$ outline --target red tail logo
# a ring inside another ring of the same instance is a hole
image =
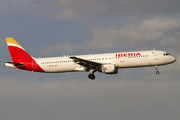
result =
[[[18,66],[14,66],[17,68],[27,70],[33,71],[44,72],[44,71],[36,62],[21,46],[14,38],[6,38],[6,40],[11,56],[13,63],[17,63],[24,64],[24,66],[22,67]]]

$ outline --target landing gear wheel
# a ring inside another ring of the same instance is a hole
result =
[[[156,71],[157,76],[160,72],[158,71]]]
[[[96,79],[95,78],[95,75],[92,75],[92,80]]]
[[[157,76],[160,72],[158,70],[158,66],[155,66]]]
[[[90,73],[88,76],[89,79],[94,80],[95,79],[95,75]]]

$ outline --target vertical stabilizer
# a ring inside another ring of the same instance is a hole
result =
[[[22,47],[15,39],[11,37],[12,38],[6,38],[6,41],[11,55],[12,61],[18,63],[22,61],[32,59],[32,58]]]
[[[14,38],[10,37],[11,38],[6,38],[6,40],[11,56],[13,62],[6,62],[4,65],[8,67],[21,69],[25,70],[34,71],[41,72],[45,72],[37,63],[35,59],[30,56],[22,47]]]

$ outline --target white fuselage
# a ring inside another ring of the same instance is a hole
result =
[[[112,53],[100,54],[80,55],[75,56],[77,57],[86,60],[95,62],[103,64],[107,64],[108,63],[113,64],[117,67],[115,68],[133,68],[140,67],[157,66],[164,65],[172,63],[176,61],[176,58],[170,55],[163,51],[152,50],[150,51],[140,51],[126,52]],[[35,60],[40,67],[46,72],[52,73],[55,72],[69,72],[82,71],[86,71],[83,66],[76,64],[70,57],[66,56],[62,57],[58,57],[44,58],[38,58],[40,59],[35,58]]]
[[[116,74],[118,73],[118,69],[123,68],[131,68],[142,67],[155,66],[156,70],[156,74],[159,74],[158,67],[158,66],[172,63],[176,61],[176,58],[172,56],[168,53],[164,51],[155,50],[145,51],[120,52],[115,53],[93,54],[87,55],[67,56],[61,57],[39,58],[34,58],[27,53],[22,47],[14,38],[10,37],[11,38],[6,38],[6,41],[11,55],[12,61],[10,62],[5,62],[4,66],[24,70],[39,72],[53,73],[68,72],[85,71],[89,71],[90,73],[88,76],[89,79],[94,80],[95,78],[94,72],[98,71],[107,74]]]

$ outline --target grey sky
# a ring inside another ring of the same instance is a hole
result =
[[[179,91],[180,93],[180,66],[179,62],[180,56],[180,11],[180,0],[152,0],[150,1],[138,0],[49,0],[0,0],[0,49],[1,57],[0,61],[1,65],[0,74],[0,119],[5,120],[50,120],[107,120],[111,119],[114,120],[118,119],[127,120],[170,120],[179,120],[180,102]],[[39,73],[35,73],[7,68],[3,66],[4,62],[11,60],[9,52],[5,41],[5,37],[14,37],[33,57],[41,57],[69,55],[73,55],[97,53],[139,50],[160,49],[171,53],[179,59],[174,64],[159,67],[160,75],[155,75],[155,68],[120,69],[118,75],[107,75],[99,73],[95,73],[98,78],[94,81],[88,80],[87,75],[90,74],[86,72],[78,73],[45,74]]]

